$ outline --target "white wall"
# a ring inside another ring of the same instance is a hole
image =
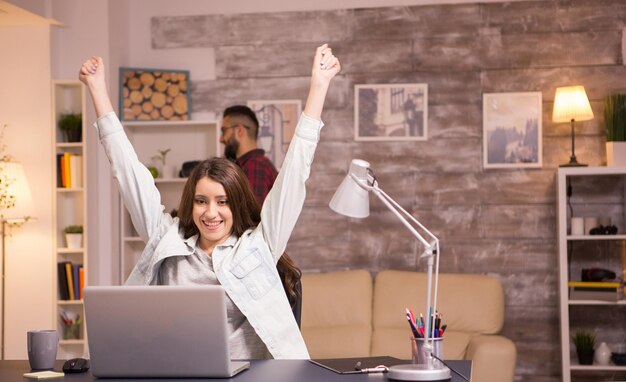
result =
[[[52,314],[55,298],[52,287],[56,281],[52,277],[53,273],[52,206],[52,138],[50,126],[51,100],[49,26],[0,27],[0,44],[2,51],[0,66],[0,124],[7,124],[4,141],[7,153],[23,163],[34,200],[36,221],[30,221],[12,232],[6,243],[6,359],[26,359],[26,331],[33,329],[54,328]]]
[[[78,71],[83,61],[94,55],[101,56],[104,60],[111,93],[114,103],[119,61],[126,58],[128,29],[127,5],[126,0],[97,1],[63,0],[55,0],[51,5],[49,16],[65,25],[52,30],[52,59],[53,65],[52,78],[59,80],[75,80],[78,76]],[[91,126],[97,117],[87,94],[87,173],[88,195],[88,283],[92,285],[108,285],[117,283],[117,255],[119,251],[117,236],[117,198],[108,162],[99,142],[95,129]]]

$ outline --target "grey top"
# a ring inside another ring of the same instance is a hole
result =
[[[165,285],[220,285],[214,271],[212,258],[203,251],[196,245],[194,252],[191,256],[175,256],[165,259],[159,271],[158,284]],[[226,304],[228,321],[230,358],[234,360],[253,359],[268,359],[272,358],[267,348],[248,321],[227,294]]]

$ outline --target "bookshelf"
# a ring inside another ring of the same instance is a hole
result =
[[[123,121],[124,128],[137,153],[139,160],[148,166],[155,166],[160,173],[159,177],[155,179],[155,183],[160,192],[165,211],[169,212],[177,208],[186,180],[177,176],[184,162],[189,161],[206,159],[215,156],[221,155],[219,128],[215,120],[193,120],[189,121]],[[125,282],[144,249],[145,244],[138,236],[133,226],[129,215],[122,203],[120,203],[120,270],[119,275],[121,284]],[[166,156],[166,164],[175,170],[168,169],[169,174],[163,174],[162,165],[158,160],[152,158],[159,155],[159,150],[171,149]]]
[[[557,176],[557,215],[559,275],[559,300],[562,382],[568,382],[592,375],[601,379],[616,375],[626,377],[626,366],[610,364],[605,366],[595,364],[589,365],[580,365],[571,338],[578,330],[586,330],[596,335],[596,348],[602,342],[606,342],[613,352],[620,346],[624,346],[625,330],[623,323],[626,316],[626,300],[609,301],[570,299],[568,283],[572,281],[581,281],[581,269],[600,268],[614,271],[619,279],[626,275],[626,167],[578,167],[576,168],[559,168]],[[612,225],[618,226],[618,235],[570,235],[569,222],[572,216],[581,217],[610,217]],[[568,187],[571,187],[571,197],[567,196]]]
[[[87,196],[86,173],[87,148],[85,140],[86,135],[84,118],[76,123],[78,130],[74,130],[73,137],[60,127],[63,116],[71,113],[86,116],[85,101],[85,94],[83,86],[79,81],[52,81],[52,90],[53,168],[54,180],[53,205],[54,263],[71,263],[72,285],[77,277],[76,296],[72,299],[66,298],[63,285],[59,280],[62,275],[59,266],[55,267],[54,288],[56,302],[53,317],[60,340],[57,358],[64,359],[87,356],[87,349],[85,324],[78,324],[71,339],[65,336],[67,328],[61,317],[78,318],[84,323],[84,310],[79,288],[80,280],[78,265],[82,265],[84,285],[87,283],[87,239],[88,235],[87,218]],[[82,240],[78,246],[68,246],[63,231],[67,226],[83,226]]]

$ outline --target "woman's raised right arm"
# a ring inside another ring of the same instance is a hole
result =
[[[171,220],[171,216],[163,214],[164,208],[161,203],[160,194],[154,183],[154,179],[148,170],[139,160],[119,120],[115,114],[108,94],[105,77],[103,60],[99,57],[92,57],[84,62],[79,72],[79,78],[87,87],[91,96],[98,118],[96,124],[101,142],[111,165],[113,175],[117,181],[124,204],[140,237],[146,242],[155,234],[160,234],[159,228],[163,218]]]
[[[87,87],[90,93],[96,112],[98,119],[110,112],[114,112],[107,90],[104,72],[104,64],[102,58],[94,56],[84,62],[79,72],[79,78]]]

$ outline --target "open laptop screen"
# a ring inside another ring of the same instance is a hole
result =
[[[228,335],[224,289],[220,286],[89,286],[84,288],[85,313],[92,374],[99,377],[229,377],[248,367],[249,363],[231,362],[229,356]]]

